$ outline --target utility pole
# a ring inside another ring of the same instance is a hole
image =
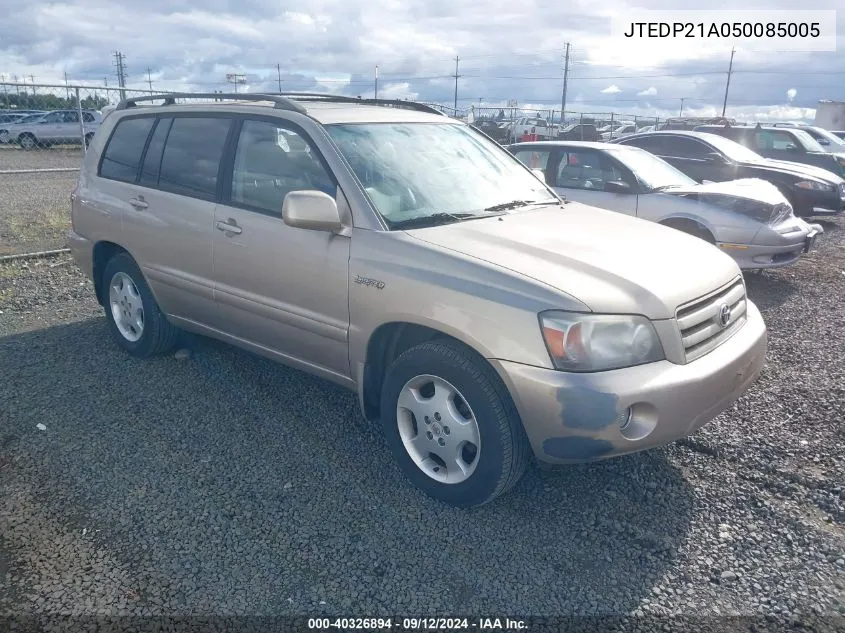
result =
[[[283,92],[282,91],[282,83],[280,65],[281,64],[277,63],[277,69],[278,89],[279,93]]]
[[[567,90],[569,68],[570,50],[570,43],[566,42],[565,47],[564,72],[562,89],[561,108],[561,126],[564,125]]]
[[[680,98],[680,103],[681,101],[680,108],[679,117],[683,116],[683,111],[685,98]]]
[[[378,65],[375,66],[374,85],[374,98],[378,100],[378,87],[379,73],[379,69]]]
[[[149,89],[151,93],[153,92],[153,88],[151,78],[151,69],[152,68],[148,67],[146,69],[148,77],[148,81]]]
[[[725,115],[729,89],[732,71],[732,64],[735,52],[735,48],[732,48],[727,79],[724,99],[722,113],[722,117],[726,116]]]
[[[70,90],[68,84],[68,78],[67,73],[68,72],[64,71],[64,80],[66,87],[66,97],[69,102],[70,100]]]
[[[456,56],[455,61],[456,64],[454,77],[455,81],[454,94],[454,113],[457,117],[458,84],[459,74],[459,56]]]
[[[36,94],[36,89],[33,75],[29,75],[30,78],[32,86],[32,93],[34,97]]]
[[[118,84],[120,88],[120,100],[126,100],[125,83],[125,58],[122,52],[118,51],[114,52],[116,74],[118,79]]]

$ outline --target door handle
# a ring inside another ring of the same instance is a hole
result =
[[[148,208],[148,203],[144,200],[143,196],[140,195],[137,197],[129,200],[130,205],[134,207],[135,209],[140,210]]]
[[[235,220],[231,219],[231,218],[226,221],[216,221],[216,227],[217,229],[226,233],[235,234],[242,234],[242,228],[238,226]]]

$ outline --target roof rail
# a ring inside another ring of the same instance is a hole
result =
[[[370,105],[377,105],[401,108],[440,115],[448,117],[445,113],[431,106],[417,102],[394,99],[382,99],[364,98],[324,93],[304,92],[280,92],[271,94],[282,97],[287,97],[297,101],[319,101],[335,103],[350,103]]]
[[[123,110],[136,107],[138,102],[164,100],[163,105],[176,105],[176,99],[220,99],[257,102],[264,101],[274,102],[274,108],[294,111],[305,114],[305,108],[292,100],[276,94],[254,93],[167,93],[165,94],[135,97],[123,100],[116,106],[115,110]]]

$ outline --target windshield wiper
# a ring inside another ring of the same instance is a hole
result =
[[[547,203],[543,201],[537,201],[516,200],[499,204],[488,207],[484,209],[485,212],[492,213],[514,209],[536,204],[552,204],[555,202],[551,201]]]
[[[390,221],[390,229],[418,228],[441,225],[472,218],[481,217],[470,213],[451,213],[440,212],[432,214],[420,216],[396,221]]]

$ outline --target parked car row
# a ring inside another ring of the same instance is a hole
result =
[[[765,361],[768,334],[760,312],[748,298],[741,269],[788,265],[811,247],[820,228],[796,216],[844,211],[845,180],[819,167],[767,159],[723,136],[697,132],[647,132],[605,143],[561,140],[503,146],[424,104],[300,94],[230,95],[218,102],[147,105],[152,97],[125,101],[106,117],[86,154],[73,195],[70,246],[77,264],[89,275],[116,343],[132,356],[147,357],[174,349],[182,330],[215,337],[356,390],[364,418],[380,426],[399,468],[413,484],[436,499],[459,506],[481,505],[504,493],[519,480],[531,458],[558,464],[608,458],[661,445],[695,431],[732,404],[759,376]]]
[[[70,109],[25,114],[20,112],[0,114],[0,144],[16,144],[27,150],[59,144],[89,144],[101,121],[102,117],[98,111]]]

